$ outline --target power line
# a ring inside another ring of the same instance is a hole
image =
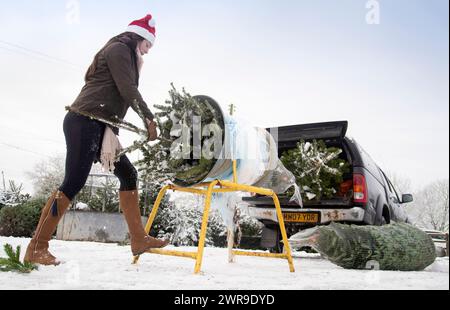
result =
[[[65,142],[56,140],[41,136],[35,134],[21,129],[16,129],[6,126],[0,124],[0,128],[3,128],[12,132],[8,133],[8,134],[25,135],[25,138],[31,139],[44,141],[54,143],[60,145],[65,145]]]
[[[52,140],[52,139],[43,138],[36,136],[31,135],[27,136],[22,136],[18,139],[22,140],[26,140],[35,142],[36,140],[41,141],[45,143],[45,142],[55,144],[53,145],[64,146],[65,144],[65,143],[61,141]],[[0,137],[1,139],[1,134]]]
[[[23,55],[30,56],[30,54],[33,56],[38,56],[39,59],[44,60],[43,57],[47,60],[50,60],[58,62],[62,64],[69,65],[73,69],[84,70],[80,65],[72,63],[66,60],[56,57],[25,47],[12,43],[0,39],[0,43],[17,49],[13,49],[0,45],[0,49],[3,49],[15,53],[19,53]],[[164,93],[168,92],[168,89],[160,83],[154,81],[150,82],[151,87],[164,91]]]
[[[55,64],[55,62],[49,60],[29,53],[23,52],[25,51],[10,49],[8,48],[0,45],[0,50],[5,50],[16,54],[20,54],[29,57],[33,57],[36,59],[47,62],[47,63],[51,63]],[[64,64],[66,67],[75,71],[81,70],[81,68],[79,67],[75,67],[74,65]],[[57,63],[62,64],[64,63],[59,63],[59,62]]]
[[[25,47],[12,43],[2,40],[0,40],[0,43],[14,48],[19,49],[20,50],[16,50],[2,46],[0,46],[0,48],[13,52],[19,52],[24,51],[33,55],[46,58],[48,60],[52,60],[63,64],[68,65],[74,68],[82,70],[81,66],[78,65],[70,62],[66,60],[56,57],[37,51],[33,50],[29,48]]]
[[[40,153],[26,149],[13,145],[7,143],[1,142],[0,141],[0,145],[3,145],[7,147],[22,151],[23,152],[31,153],[36,155],[48,158],[51,158],[51,156]]]

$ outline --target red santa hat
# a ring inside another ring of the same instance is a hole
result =
[[[153,46],[155,41],[156,35],[155,21],[152,16],[153,15],[148,14],[147,16],[139,20],[133,21],[128,27],[126,31],[135,33],[139,35],[150,42]]]

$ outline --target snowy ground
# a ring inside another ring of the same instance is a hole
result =
[[[111,244],[58,241],[51,241],[51,251],[66,263],[56,267],[42,267],[30,274],[0,273],[0,289],[108,289],[183,290],[260,290],[351,289],[373,289],[377,290],[394,289],[430,289],[449,290],[449,258],[438,258],[436,262],[424,271],[420,272],[367,271],[345,270],[336,266],[314,254],[294,253],[295,274],[289,272],[287,261],[279,259],[239,256],[233,264],[228,263],[226,249],[206,248],[203,263],[201,275],[193,275],[195,261],[191,259],[149,254],[144,255],[137,266],[131,265],[130,248]],[[0,237],[0,257],[4,257],[3,244],[22,245],[22,258],[29,239]]]

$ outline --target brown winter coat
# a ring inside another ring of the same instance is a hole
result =
[[[86,83],[81,92],[69,109],[75,112],[87,113],[110,121],[123,120],[130,106],[138,113],[137,109],[133,106],[132,102],[136,100],[145,118],[153,120],[154,116],[143,99],[138,89],[139,81],[139,76],[136,52],[136,43],[125,34],[112,38],[99,53],[96,57],[95,66],[95,70],[86,76]],[[120,132],[117,128],[112,128],[116,135]]]

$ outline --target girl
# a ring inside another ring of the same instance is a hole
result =
[[[67,149],[65,172],[65,178],[59,189],[52,194],[44,207],[34,235],[27,249],[24,261],[32,263],[46,265],[56,265],[60,263],[48,250],[50,240],[56,229],[58,223],[74,198],[81,191],[87,180],[92,164],[100,161],[100,152],[105,146],[104,139],[113,137],[118,141],[119,130],[97,120],[82,115],[89,114],[101,119],[113,121],[123,120],[130,106],[143,118],[148,130],[149,142],[157,139],[156,123],[153,121],[154,117],[138,90],[139,73],[143,63],[142,56],[146,54],[153,45],[155,40],[155,24],[151,14],[141,19],[133,22],[128,26],[127,31],[111,39],[97,54],[87,72],[85,78],[86,83],[78,97],[69,109],[64,121],[63,126]],[[139,197],[137,187],[137,171],[126,156],[122,156],[119,161],[114,163],[114,173],[118,178],[120,182],[119,202],[127,223],[130,234],[132,255],[139,255],[151,248],[161,248],[167,245],[168,241],[156,239],[147,235],[142,225],[139,204]]]

